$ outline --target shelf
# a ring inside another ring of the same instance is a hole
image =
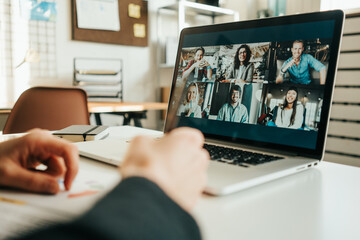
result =
[[[76,70],[76,73],[82,75],[106,75],[104,76],[109,75],[116,75],[120,72],[115,71],[103,70]]]
[[[187,14],[191,13],[195,13],[206,16],[215,17],[219,16],[230,15],[234,16],[234,20],[237,21],[239,20],[239,13],[230,9],[227,9],[213,6],[204,4],[186,1],[180,1],[174,4],[162,7],[161,9],[165,9],[177,11],[183,7],[186,9]]]
[[[171,64],[167,64],[163,63],[164,64],[160,64],[160,68],[174,68],[175,66]]]
[[[88,97],[96,99],[104,98],[109,100],[113,100],[122,101],[123,96],[122,95],[123,90],[122,63],[122,59],[109,59],[87,58],[75,58],[74,61],[73,72],[74,70],[73,79],[73,85],[79,87],[83,89],[87,92]]]

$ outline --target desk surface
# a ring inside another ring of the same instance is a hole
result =
[[[360,218],[360,188],[358,184],[360,180],[360,169],[353,167],[326,162],[322,162],[319,167],[277,180],[231,195],[223,197],[214,197],[204,196],[195,209],[195,214],[201,227],[205,239],[241,239],[252,240],[269,239],[314,240],[347,239],[360,239],[360,230],[359,226]]]
[[[167,110],[168,103],[154,102],[144,102],[140,103],[128,102],[88,102],[88,104],[89,112],[94,113],[116,112],[133,112],[137,111],[156,110]]]
[[[353,167],[326,162],[322,162],[318,167],[245,190],[228,196],[216,197],[204,195],[194,209],[194,215],[200,226],[204,238],[209,240],[230,239],[258,240],[269,239],[303,240],[360,239],[360,230],[358,226],[360,221],[360,168]],[[110,137],[117,138],[129,138],[140,134],[155,135],[159,136],[160,132],[126,126],[110,128]],[[96,170],[96,174],[101,173],[105,175],[117,174],[117,169],[108,165],[82,158],[80,171]],[[85,206],[92,207],[94,199],[89,199]]]
[[[167,110],[168,103],[154,102],[88,102],[88,106],[90,114],[91,113],[97,113],[124,112],[134,112],[138,111],[157,110]],[[1,103],[0,106],[0,114],[8,114],[10,113],[14,103]]]
[[[5,102],[7,103],[0,103],[0,114],[8,114],[10,113],[12,108],[14,104],[15,103],[11,103]]]

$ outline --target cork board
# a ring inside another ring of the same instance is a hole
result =
[[[148,46],[148,9],[147,2],[142,0],[118,0],[119,11],[120,27],[120,31],[97,30],[89,29],[84,29],[78,28],[77,21],[76,0],[72,0],[72,39],[74,40],[95,42],[125,45],[136,46]],[[128,8],[129,4],[133,4],[140,5],[140,18],[129,17]],[[140,26],[138,25],[145,26],[145,36],[135,36],[134,25]]]

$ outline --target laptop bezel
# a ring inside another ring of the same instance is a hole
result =
[[[170,104],[174,91],[177,79],[177,75],[183,42],[185,35],[206,33],[211,32],[219,32],[235,30],[283,25],[305,23],[319,21],[334,20],[334,32],[332,40],[328,68],[324,90],[323,104],[317,141],[315,149],[311,149],[257,141],[245,139],[209,134],[204,133],[205,138],[210,139],[214,139],[218,141],[236,143],[242,146],[249,146],[264,149],[278,150],[284,152],[294,155],[302,156],[321,160],[324,152],[327,130],[329,121],[331,104],[335,82],[336,72],[340,48],[344,18],[344,12],[340,10],[333,10],[333,11],[309,13],[253,20],[205,26],[186,28],[181,31],[173,77],[164,129],[165,133],[170,131],[177,125],[173,122],[176,117],[169,115],[177,113],[170,108]],[[286,147],[286,151],[284,151],[284,146]]]

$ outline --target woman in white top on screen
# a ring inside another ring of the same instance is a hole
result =
[[[178,115],[189,117],[201,118],[201,109],[198,103],[199,103],[199,94],[198,87],[196,83],[191,83],[188,88],[186,95],[186,99],[183,104],[181,104],[178,111]]]
[[[298,104],[297,102],[298,98],[298,91],[296,87],[290,87],[285,97],[284,104],[281,105],[278,110],[276,118],[275,123],[277,127],[282,127],[287,128],[298,129],[302,127],[303,120],[304,118],[303,113],[304,115],[304,108],[302,104]]]

